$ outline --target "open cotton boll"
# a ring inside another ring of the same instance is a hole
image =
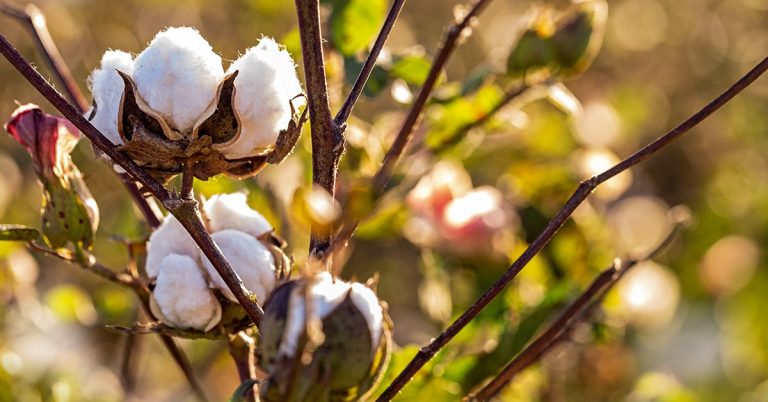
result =
[[[286,129],[291,118],[290,100],[303,92],[296,74],[295,65],[289,53],[270,38],[262,38],[257,46],[250,48],[228,68],[227,73],[239,72],[234,82],[236,90],[234,105],[242,124],[240,136],[232,143],[219,149],[229,159],[242,158],[262,154],[274,144],[280,131]]]
[[[286,356],[294,356],[301,336],[305,332],[306,316],[305,297],[309,297],[312,303],[310,311],[313,319],[322,320],[332,312],[344,301],[348,294],[360,313],[365,317],[371,336],[373,354],[379,343],[382,331],[383,314],[382,309],[374,292],[362,284],[358,283],[348,283],[338,279],[334,280],[329,273],[324,272],[317,275],[314,280],[309,289],[309,295],[305,295],[301,287],[294,288],[290,296],[286,324],[280,348],[280,353]]]
[[[212,234],[212,239],[221,250],[233,269],[241,279],[247,289],[255,294],[259,303],[263,303],[266,297],[274,287],[276,283],[274,258],[262,243],[248,234],[237,230],[224,230]],[[227,286],[207,257],[201,254],[203,265],[215,287],[220,288],[225,297],[234,302],[237,301],[233,293]]]
[[[117,121],[120,104],[124,89],[124,83],[116,70],[123,72],[130,75],[133,71],[133,57],[128,53],[117,50],[108,50],[102,57],[100,67],[92,72],[88,79],[88,85],[96,105],[96,113],[90,122],[109,139],[115,145],[123,144],[118,131]],[[90,115],[93,109],[86,112],[86,117]]]
[[[209,228],[212,233],[226,229],[234,229],[248,234],[256,238],[274,229],[269,223],[260,213],[250,208],[247,203],[246,195],[242,193],[233,193],[231,194],[225,194],[215,195],[205,202],[203,209],[209,221]]]
[[[198,255],[199,249],[195,242],[177,219],[171,215],[167,215],[164,219],[162,223],[150,236],[147,247],[146,272],[150,279],[157,277],[162,267],[163,260],[170,254],[179,254],[194,257]]]
[[[163,116],[168,124],[182,133],[189,131],[214,99],[218,86],[224,75],[221,59],[196,29],[188,27],[168,28],[157,34],[147,47],[136,57],[133,77],[139,93],[151,109]]]
[[[215,326],[221,320],[221,305],[208,287],[206,280],[195,261],[187,255],[170,254],[163,259],[153,294],[157,306],[160,310],[163,319],[175,327],[199,330],[206,332]]]

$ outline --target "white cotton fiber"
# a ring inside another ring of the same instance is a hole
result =
[[[382,332],[383,314],[381,306],[375,292],[363,284],[359,283],[352,283],[350,296],[352,301],[365,318],[370,332],[373,345],[378,345]]]
[[[153,294],[157,306],[162,314],[162,319],[168,323],[178,328],[193,329],[207,332],[219,322],[221,317],[221,305],[208,287],[205,278],[194,260],[188,256],[172,254],[163,259],[160,271]]]
[[[147,249],[146,272],[150,279],[157,277],[160,271],[162,262],[169,254],[179,254],[192,257],[197,257],[199,249],[195,242],[175,217],[169,215],[165,217],[162,223],[151,235],[148,242]]]
[[[233,193],[231,194],[225,194],[215,195],[205,202],[203,208],[205,215],[209,220],[208,224],[210,232],[215,232],[227,229],[235,229],[246,233],[257,238],[262,235],[273,230],[272,226],[269,223],[260,213],[250,208],[247,203],[246,195],[242,193]]]
[[[147,47],[136,57],[133,77],[140,95],[152,109],[162,115],[170,126],[183,133],[188,132],[213,100],[219,84],[224,75],[221,59],[196,29],[188,27],[168,28],[157,34]]]
[[[233,269],[241,279],[248,290],[255,294],[259,303],[263,303],[266,297],[273,289],[276,281],[274,259],[271,253],[255,238],[243,232],[235,230],[224,230],[212,234],[212,238],[228,261]],[[208,259],[201,253],[200,257],[207,272],[214,286],[220,289],[225,296],[232,301],[236,302],[234,295],[224,282]]]
[[[97,107],[96,114],[90,122],[99,130],[114,144],[122,144],[122,140],[119,135],[117,125],[118,112],[124,89],[124,83],[116,70],[123,72],[130,75],[133,71],[133,57],[128,53],[117,50],[108,50],[102,57],[100,67],[92,72],[88,79],[88,85]],[[87,118],[91,113],[92,109],[85,114]]]
[[[274,144],[280,131],[287,127],[291,117],[289,101],[303,92],[296,74],[295,65],[289,53],[270,38],[262,38],[256,46],[249,49],[228,68],[227,73],[240,72],[235,80],[236,93],[235,98],[235,107],[241,120],[242,126],[241,134],[236,141],[220,149],[229,160],[263,154]],[[298,100],[294,103],[298,106],[302,102]]]
[[[353,303],[365,318],[371,335],[372,344],[374,348],[378,345],[382,331],[383,313],[377,297],[373,291],[361,283],[348,283],[338,279],[334,280],[328,272],[322,272],[310,280],[305,286],[310,286],[308,297],[304,293],[303,286],[298,286],[293,289],[290,297],[288,314],[282,340],[280,346],[280,353],[287,356],[294,356],[301,336],[305,332],[306,316],[305,297],[309,298],[312,304],[311,308],[312,318],[322,320],[337,308],[349,294]],[[371,353],[375,353],[375,348]]]

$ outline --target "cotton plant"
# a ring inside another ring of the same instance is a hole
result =
[[[88,81],[93,97],[93,106],[86,114],[92,124],[123,152],[158,179],[165,181],[182,172],[186,164],[197,178],[204,180],[221,173],[236,177],[245,177],[255,174],[267,163],[278,163],[291,152],[297,140],[305,115],[297,116],[296,109],[303,101],[303,94],[292,56],[271,38],[263,37],[224,70],[221,58],[195,28],[175,27],[159,32],[144,50],[135,57],[121,50],[109,50],[103,55],[100,66],[91,73]]]
[[[183,330],[208,332],[221,323],[223,308],[238,303],[217,272],[176,218],[169,214],[149,238],[145,268],[147,277],[154,285],[150,300],[153,312],[164,324]],[[262,215],[248,206],[245,193],[218,194],[203,203],[203,212],[212,238],[243,282],[259,301],[263,301],[275,286],[279,278],[284,277],[285,259],[280,248],[276,247],[272,227]]]

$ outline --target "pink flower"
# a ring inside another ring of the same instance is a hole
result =
[[[473,188],[469,175],[461,165],[452,162],[440,161],[428,174],[421,178],[417,185],[406,197],[406,203],[413,214],[405,229],[405,235],[416,244],[429,247],[439,247],[458,255],[489,255],[494,253],[494,240],[497,234],[512,222],[512,212],[505,208],[502,194],[498,189],[488,186]]]
[[[62,248],[71,242],[77,250],[90,248],[99,219],[98,208],[70,155],[80,138],[80,133],[70,122],[62,118],[46,114],[37,105],[27,104],[19,107],[13,113],[5,128],[16,141],[26,148],[33,160],[34,169],[43,187],[42,230],[46,243],[55,248]]]
[[[80,133],[68,120],[44,113],[37,105],[27,104],[21,106],[14,111],[9,122],[4,127],[14,139],[27,149],[33,159],[36,173],[43,178],[63,177],[73,166],[70,156],[80,137]]]

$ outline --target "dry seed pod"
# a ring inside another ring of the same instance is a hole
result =
[[[235,71],[226,76],[218,88],[214,100],[198,122],[194,126],[192,134],[192,138],[199,138],[202,136],[210,136],[215,148],[228,145],[237,140],[241,131],[240,119],[233,105],[236,89],[234,83],[239,71]]]

